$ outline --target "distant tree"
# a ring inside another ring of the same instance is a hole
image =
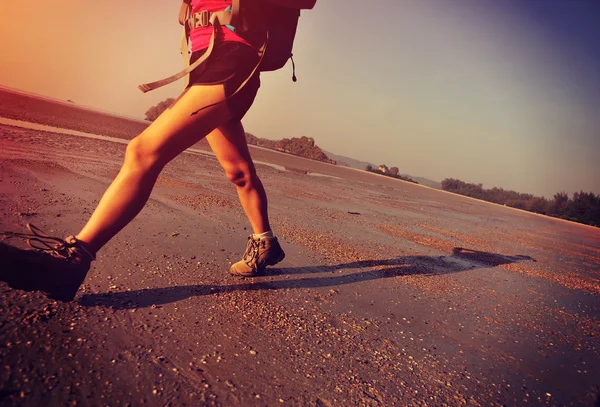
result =
[[[466,183],[462,181],[457,179],[447,178],[442,181],[441,184],[443,190],[456,193],[465,194],[464,192],[464,188],[466,185]]]
[[[249,144],[258,145],[258,138],[252,134],[247,132],[245,132],[245,137],[248,145]]]
[[[304,136],[299,138],[285,138],[281,140],[270,140],[258,137],[246,132],[245,134],[246,140],[248,144],[256,145],[262,147],[280,151],[299,156],[319,161],[330,163],[336,165],[336,161],[331,159],[324,153],[322,149],[315,144],[315,140],[311,137]]]
[[[418,182],[408,177],[403,176],[399,174],[399,171],[397,167],[393,167],[389,170],[385,164],[380,165],[378,168],[374,168],[371,164],[367,164],[364,170],[371,172],[382,175],[418,184]]]
[[[568,206],[568,217],[572,219],[576,219],[584,223],[596,225],[600,225],[600,196],[596,196],[592,192],[588,193],[581,191],[573,193],[573,197]]]
[[[154,121],[161,114],[170,106],[175,102],[175,98],[169,98],[160,102],[155,106],[150,107],[146,112],[145,114],[147,122],[148,121]]]
[[[525,201],[524,201],[517,199],[518,200],[511,199],[506,202],[506,205],[512,207],[525,210],[526,209],[525,205]]]
[[[525,202],[525,209],[529,211],[537,213],[546,214],[546,209],[548,205],[548,201],[543,197],[532,197],[531,199]]]
[[[560,192],[554,195],[553,200],[549,200],[543,197],[537,197],[531,194],[507,191],[500,188],[484,189],[482,184],[476,184],[466,183],[458,179],[447,178],[442,181],[441,185],[443,190],[468,196],[529,211],[567,219],[595,226],[600,226],[600,196],[591,192],[587,193],[582,191],[573,193],[573,198],[569,200],[569,195],[565,192]]]
[[[559,192],[554,195],[553,201],[549,201],[547,208],[547,214],[553,216],[560,217],[562,218],[567,216],[567,212],[569,204],[569,197],[568,193],[564,192]]]

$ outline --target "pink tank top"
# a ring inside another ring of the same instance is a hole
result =
[[[199,51],[208,48],[213,29],[212,27],[200,27],[190,31],[190,38],[192,45],[192,51]],[[192,9],[191,14],[204,10],[212,12],[220,11],[224,10],[232,4],[231,0],[192,0],[191,5]],[[233,31],[225,26],[226,27],[222,27],[222,33],[217,35],[216,41],[235,41],[244,43],[250,45],[250,44],[239,36]]]

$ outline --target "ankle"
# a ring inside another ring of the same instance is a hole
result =
[[[76,235],[75,237],[77,245],[84,253],[90,257],[90,260],[96,260],[96,255],[97,251],[88,243],[82,240],[80,240]]]
[[[251,236],[256,239],[270,238],[274,238],[275,236],[272,230],[270,228],[268,231],[261,233],[255,233]]]

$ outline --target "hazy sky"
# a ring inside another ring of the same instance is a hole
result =
[[[449,177],[551,197],[557,191],[600,190],[600,0],[319,0],[314,10],[303,13],[295,45],[298,82],[292,84],[290,65],[278,72],[262,74],[262,87],[256,102],[244,121],[246,130],[258,136],[273,139],[311,135],[324,150],[366,161],[400,167],[401,172],[438,180]],[[183,82],[143,95],[135,86],[167,76],[180,69],[178,12],[179,0],[47,0],[40,2],[0,0],[0,84],[142,119],[147,108],[164,99],[178,95]]]

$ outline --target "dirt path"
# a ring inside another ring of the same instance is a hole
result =
[[[267,276],[241,280],[227,275],[228,266],[242,255],[249,228],[234,192],[213,157],[186,153],[165,168],[147,208],[101,252],[75,303],[65,304],[0,285],[0,406],[126,405],[171,406],[434,406],[595,405],[600,390],[599,343],[600,321],[600,230],[548,219],[365,174],[340,170],[334,177],[320,177],[258,165],[259,171],[268,191],[274,228],[283,241],[287,259]],[[84,223],[121,163],[123,148],[120,144],[0,126],[0,229],[21,230],[28,221],[60,236],[75,232]],[[282,158],[265,152],[259,159],[276,163]]]

